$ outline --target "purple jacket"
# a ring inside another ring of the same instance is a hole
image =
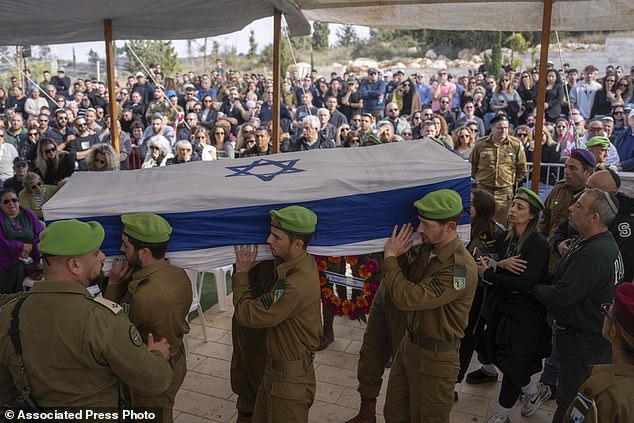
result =
[[[1,212],[0,214],[0,272],[4,272],[8,270],[17,263],[21,255],[23,248],[23,242],[10,239],[7,239],[3,229],[2,230],[5,217]],[[43,225],[32,211],[26,208],[20,207],[20,210],[26,214],[31,225],[34,233],[33,248],[30,254],[34,261],[38,262],[41,257],[38,247],[40,233],[44,230]]]

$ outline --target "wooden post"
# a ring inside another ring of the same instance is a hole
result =
[[[544,125],[545,100],[547,81],[547,70],[550,34],[552,10],[553,0],[543,0],[543,17],[541,39],[541,44],[539,74],[536,114],[534,140],[535,139],[533,158],[532,181],[531,188],[535,193],[539,193],[540,173],[542,150],[543,131]]]
[[[110,130],[112,145],[117,155],[117,166],[119,169],[119,135],[117,125],[116,95],[115,88],[114,65],[114,55],[112,33],[112,21],[109,19],[104,19],[104,32],[106,59],[106,72],[109,97],[108,108],[108,113],[110,117]]]
[[[282,14],[280,10],[274,8],[274,28],[273,51],[273,95],[272,128],[272,153],[275,154],[279,153],[281,129],[280,128],[281,89],[280,72],[281,74],[281,18]]]
[[[18,73],[17,77],[18,81],[18,86],[23,90],[23,94],[27,95],[28,98],[28,94],[24,92],[23,81],[24,83],[24,78],[22,62],[22,47],[20,46],[16,46],[16,58],[18,69]]]

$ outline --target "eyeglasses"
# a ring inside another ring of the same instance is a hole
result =
[[[48,154],[56,151],[56,148],[52,148],[44,150],[45,153]]]
[[[411,132],[402,132],[402,136],[411,136],[414,134]]]
[[[33,190],[43,185],[42,181],[38,182],[30,186],[30,189]]]
[[[82,127],[87,126],[87,124],[85,123],[77,123],[77,126]]]
[[[614,111],[613,114],[616,115],[621,115],[625,112],[621,111]]]
[[[17,203],[19,202],[18,198],[9,198],[11,199],[7,199],[3,200],[2,204],[5,205],[7,205],[11,203]]]
[[[207,138],[203,135],[199,136],[196,136],[196,139],[201,140],[206,140]]]
[[[610,82],[613,83],[616,81],[613,79],[606,79],[606,82]]]
[[[440,104],[449,104],[449,102],[447,101],[441,101]]]

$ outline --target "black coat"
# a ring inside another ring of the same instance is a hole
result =
[[[519,253],[522,259],[528,261],[526,270],[518,276],[504,270],[487,269],[484,274],[484,280],[493,284],[482,308],[481,317],[487,325],[486,329],[478,344],[477,349],[481,363],[494,363],[516,386],[524,386],[530,377],[542,369],[542,360],[551,353],[551,331],[547,323],[546,308],[529,293],[536,284],[547,280],[549,252],[547,240],[541,233],[535,231],[524,243]],[[516,254],[513,246],[509,247],[510,241],[503,239],[494,245],[501,260]]]

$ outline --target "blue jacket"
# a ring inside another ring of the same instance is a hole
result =
[[[634,135],[631,128],[627,127],[626,129],[620,132],[614,140],[614,144],[619,154],[620,160],[620,165],[624,171],[634,171]]]
[[[386,82],[380,79],[376,82],[372,83],[368,79],[364,79],[361,83],[359,93],[363,101],[363,108],[364,112],[379,111],[383,111],[385,104],[384,100],[386,89]]]

